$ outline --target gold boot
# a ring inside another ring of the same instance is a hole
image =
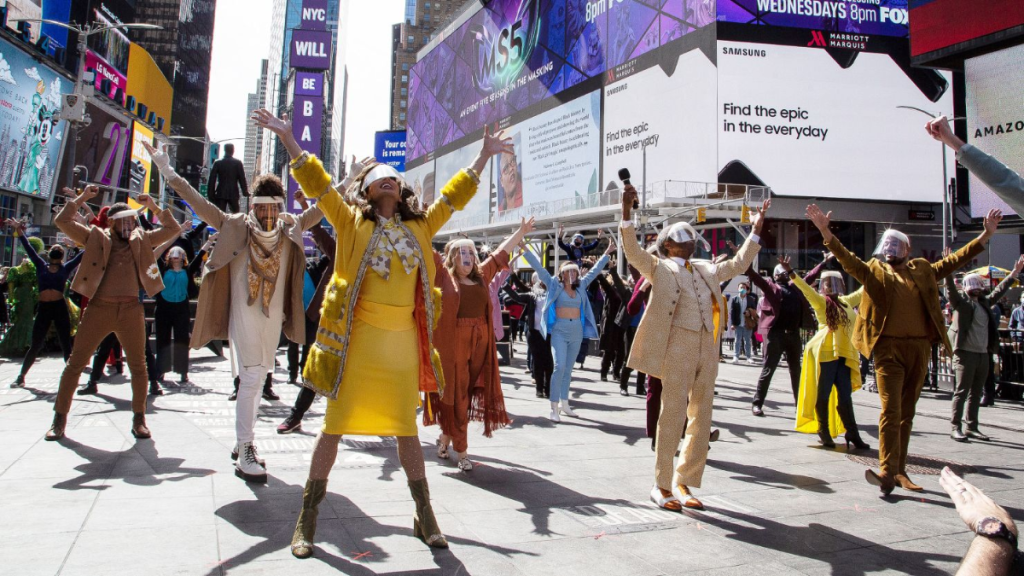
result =
[[[314,549],[313,539],[315,535],[318,512],[318,506],[322,501],[326,494],[327,479],[318,480],[308,479],[303,494],[303,505],[299,515],[291,543],[291,553],[297,558],[304,559],[312,556]]]
[[[448,543],[438,526],[431,506],[427,482],[424,478],[414,481],[409,481],[411,494],[416,504],[416,511],[414,517],[414,535],[419,538],[430,547],[437,548],[448,548]]]

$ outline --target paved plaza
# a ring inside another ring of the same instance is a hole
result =
[[[303,561],[292,558],[288,548],[324,403],[315,403],[302,432],[282,437],[275,432],[298,392],[281,367],[274,376],[282,401],[262,403],[255,440],[271,474],[268,485],[248,485],[234,476],[229,453],[235,438],[229,362],[206,351],[195,352],[191,386],[166,385],[167,395],[150,399],[149,423],[154,439],[137,441],[130,434],[130,393],[127,376],[112,376],[101,383],[99,397],[76,397],[63,442],[44,442],[62,362],[51,355],[34,366],[25,390],[8,390],[18,365],[8,360],[0,366],[0,573],[20,576],[290,574],[531,576],[704,574],[773,575],[952,574],[972,538],[933,475],[946,460],[1009,510],[1019,523],[1024,516],[1024,406],[1004,402],[982,410],[982,423],[993,442],[958,444],[948,438],[949,392],[924,392],[911,445],[915,480],[927,489],[922,495],[898,490],[887,500],[863,480],[865,463],[878,455],[873,449],[855,462],[842,446],[834,451],[817,448],[816,437],[793,432],[793,406],[785,368],[778,372],[762,418],[752,417],[748,406],[759,367],[722,364],[714,416],[722,438],[713,447],[699,495],[709,511],[680,514],[658,510],[648,501],[655,459],[644,431],[644,400],[620,395],[615,384],[600,381],[595,357],[574,377],[573,405],[581,417],[555,425],[547,420],[548,402],[537,398],[522,365],[526,349],[520,346],[512,366],[502,368],[507,408],[515,423],[486,440],[479,425],[471,426],[470,453],[477,467],[467,474],[433,456],[437,427],[420,430],[434,508],[451,550],[432,551],[411,535],[413,504],[392,438],[346,437],[320,510],[316,557]],[[861,390],[854,395],[858,419],[872,448],[877,448],[878,396]]]

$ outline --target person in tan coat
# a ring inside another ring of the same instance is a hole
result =
[[[303,233],[321,221],[323,214],[315,205],[298,215],[285,212],[285,191],[279,178],[272,175],[262,176],[254,181],[250,212],[243,214],[226,214],[192,188],[186,180],[175,173],[166,154],[146,145],[157,167],[177,194],[190,205],[200,219],[219,231],[219,237],[207,260],[190,344],[193,349],[200,349],[213,340],[229,339],[239,374],[239,386],[236,408],[236,444],[231,457],[236,460],[236,476],[250,482],[267,482],[265,463],[258,457],[254,443],[254,427],[264,379],[272,370],[283,324],[285,336],[292,342],[305,342],[305,310],[302,297],[305,267]]]
[[[984,230],[979,236],[957,251],[936,263],[910,257],[911,247],[907,236],[895,230],[886,231],[874,252],[878,257],[865,262],[848,251],[829,229],[832,216],[811,203],[806,214],[820,232],[825,246],[832,252],[845,271],[865,287],[853,331],[853,344],[862,355],[873,358],[881,406],[879,425],[879,457],[881,473],[868,469],[865,474],[867,482],[880,487],[884,495],[890,494],[897,484],[904,489],[914,491],[924,490],[908,478],[906,469],[910,437],[917,404],[928,368],[932,345],[940,343],[952,354],[939,304],[938,282],[969,263],[985,249],[985,245],[994,233],[1002,217],[999,211],[990,211],[984,222]]]
[[[700,487],[711,435],[711,414],[719,362],[719,343],[725,324],[725,303],[719,286],[748,269],[759,251],[760,234],[770,202],[766,200],[752,220],[752,233],[733,258],[717,263],[691,261],[698,240],[708,249],[707,242],[687,223],[678,223],[667,227],[658,235],[656,256],[645,251],[637,241],[636,231],[631,221],[631,211],[638,192],[627,184],[622,195],[622,247],[629,262],[652,286],[649,303],[634,340],[626,366],[662,380],[661,412],[656,441],[655,485],[650,498],[663,509],[679,511],[683,508],[703,509],[703,505],[690,491],[690,487]],[[686,433],[679,465],[674,468],[673,461],[680,439]]]
[[[153,297],[164,289],[153,248],[178,236],[181,228],[169,211],[161,210],[151,196],[145,194],[138,196],[138,202],[156,215],[162,224],[160,230],[146,231],[138,227],[137,211],[122,203],[113,204],[107,213],[112,225],[107,229],[82,223],[75,217],[82,205],[98,195],[100,189],[91,185],[73,200],[69,200],[55,219],[54,224],[77,244],[85,246],[85,252],[71,289],[90,299],[90,304],[83,313],[72,351],[60,380],[53,423],[46,435],[46,440],[54,441],[64,437],[68,413],[83,370],[102,341],[112,332],[123,343],[131,376],[133,423],[131,432],[137,439],[151,438],[145,419],[148,382],[145,355],[146,339],[144,309],[140,299],[140,290]]]

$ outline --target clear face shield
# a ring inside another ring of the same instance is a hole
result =
[[[820,280],[819,291],[822,295],[829,296],[839,296],[845,294],[845,282],[842,276],[839,272],[830,271],[822,274]]]
[[[128,239],[132,233],[138,226],[138,214],[136,210],[124,210],[108,217],[110,224],[110,228],[116,232],[122,239]]]
[[[580,272],[580,268],[574,264],[572,264],[561,267],[560,277],[563,282],[575,288],[579,286]]]
[[[276,228],[283,203],[283,199],[276,197],[256,197],[251,201],[253,202],[251,213],[254,219],[261,229],[266,232],[271,232]]]
[[[578,247],[582,246],[584,241],[584,236],[581,234],[576,234],[573,238],[573,244]]]
[[[669,228],[666,234],[667,238],[678,244],[683,244],[689,242],[694,242],[694,251],[698,245],[702,246],[705,250],[710,252],[711,246],[689,223],[681,222],[673,225]]]
[[[970,296],[975,297],[981,295],[984,291],[986,287],[985,279],[980,274],[969,274],[963,278],[962,284],[964,291]]]
[[[903,233],[893,229],[889,229],[883,234],[875,248],[873,254],[877,256],[883,256],[887,262],[891,263],[903,261],[910,255],[910,239]]]
[[[454,263],[454,267],[459,276],[463,277],[467,277],[473,270],[477,266],[479,261],[475,245],[471,240],[461,240],[454,243],[449,249],[449,260]]]

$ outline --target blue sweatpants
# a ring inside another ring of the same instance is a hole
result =
[[[549,401],[554,402],[568,399],[573,366],[583,340],[581,319],[558,319],[550,330],[552,353],[554,360],[554,369],[551,380]]]

